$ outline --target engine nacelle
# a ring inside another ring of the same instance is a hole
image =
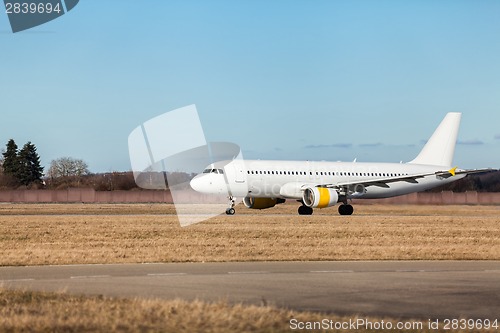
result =
[[[339,196],[337,191],[335,189],[320,187],[309,187],[304,190],[303,197],[303,201],[306,206],[312,208],[322,208],[329,207],[335,205],[338,201]]]
[[[356,196],[362,196],[366,193],[366,189],[364,185],[362,184],[356,184],[354,188],[354,193],[352,193]]]
[[[278,199],[272,198],[259,198],[245,197],[243,201],[245,205],[247,208],[256,209],[264,209],[273,207],[278,203]]]
[[[361,197],[365,195],[367,191],[364,185],[362,184],[357,184],[353,187],[351,187],[348,196],[350,198],[357,198]]]

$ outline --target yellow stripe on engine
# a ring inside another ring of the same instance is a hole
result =
[[[326,188],[318,187],[319,197],[319,202],[317,207],[319,208],[323,208],[328,207],[330,199],[330,194],[328,189]]]

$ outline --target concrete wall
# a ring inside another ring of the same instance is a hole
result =
[[[0,191],[0,202],[25,203],[128,203],[173,202],[170,193],[166,191],[96,191],[92,189],[76,188],[75,189],[59,190],[14,190]]]
[[[172,197],[169,191],[96,191],[92,189],[76,188],[75,189],[59,190],[12,190],[0,191],[0,202],[25,203],[172,203]],[[480,204],[495,205],[500,204],[500,193],[489,193],[467,192],[463,193],[445,192],[438,193],[413,193],[408,195],[386,199],[354,200],[355,204],[407,204],[430,205],[476,205]],[[184,202],[188,203],[190,194],[188,192],[178,198]],[[208,197],[207,202],[212,201]],[[201,200],[198,195],[197,200]]]

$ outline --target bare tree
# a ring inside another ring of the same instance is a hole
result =
[[[76,159],[69,157],[63,157],[52,161],[50,167],[48,171],[48,176],[53,179],[57,178],[66,177],[79,177],[84,176],[90,174],[87,163],[80,159]]]

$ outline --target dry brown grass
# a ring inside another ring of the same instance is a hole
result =
[[[347,217],[337,216],[335,208],[318,211],[312,216],[296,216],[296,205],[281,205],[272,210],[258,211],[239,208],[236,216],[220,216],[203,223],[186,228],[180,228],[171,205],[21,205],[1,204],[0,209],[0,265],[69,264],[96,263],[206,261],[295,260],[467,259],[500,259],[500,206],[356,206],[356,215]],[[114,299],[103,297],[72,296],[67,294],[4,290],[0,289],[0,331],[11,332],[160,332],[290,332],[289,319],[294,318],[300,321],[319,321],[326,318],[336,321],[346,321],[356,318],[294,311],[266,306],[261,307],[175,300]],[[445,330],[431,331],[425,329],[418,332],[445,332]],[[381,322],[382,318],[367,318]]]
[[[283,331],[289,316],[293,315],[293,311],[287,311],[269,307],[246,306],[240,305],[230,306],[225,303],[205,303],[200,301],[188,302],[180,300],[165,301],[161,300],[123,299],[115,299],[103,297],[95,297],[75,296],[59,293],[50,293],[2,290],[0,294],[0,327],[1,331],[18,332],[159,332],[254,332]]]
[[[375,260],[474,259],[483,260],[500,259],[500,206],[400,206],[356,205],[356,215],[344,217],[337,215],[336,208],[317,210],[313,216],[296,216],[297,205],[280,205],[273,209],[258,211],[238,207],[236,216],[219,216],[208,221],[185,228],[179,227],[172,205],[91,205],[77,204],[21,205],[1,204],[0,209],[0,265],[29,265],[146,262],[306,260]]]
[[[358,319],[356,316],[346,317],[316,313],[294,311],[267,306],[229,305],[223,302],[211,303],[197,301],[189,302],[178,300],[117,299],[95,296],[75,296],[59,293],[51,293],[4,290],[0,289],[0,331],[5,332],[169,332],[183,333],[188,332],[218,333],[249,332],[290,332],[290,318],[302,322],[320,322],[324,319],[340,322],[347,322]],[[398,320],[383,318],[374,318],[358,317],[374,322],[390,322],[396,327]],[[426,321],[418,321],[422,323],[424,329],[417,332],[449,332],[442,328],[438,330],[429,330]],[[468,330],[466,332],[497,332],[497,330]],[[334,330],[313,330],[317,332],[347,332]],[[405,323],[417,321],[404,319]],[[464,330],[455,330],[452,332],[464,332]],[[383,332],[387,330],[377,330],[373,332]],[[366,332],[371,330],[360,330]]]

